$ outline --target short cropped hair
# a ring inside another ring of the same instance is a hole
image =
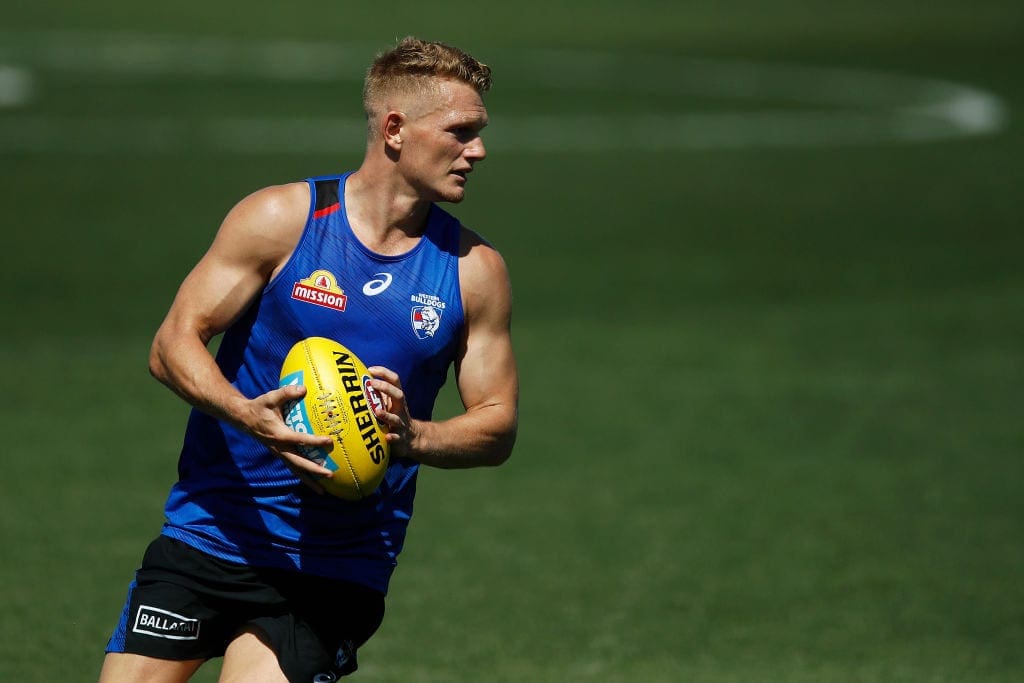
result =
[[[492,84],[490,67],[458,48],[438,42],[424,41],[411,36],[403,39],[391,50],[378,54],[367,72],[363,90],[363,100],[364,110],[370,122],[382,113],[378,108],[397,92],[421,92],[426,94],[433,85],[432,79],[460,81],[474,87],[481,95],[489,90]]]

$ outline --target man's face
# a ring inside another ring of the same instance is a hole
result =
[[[400,164],[408,181],[428,201],[460,202],[464,197],[467,178],[475,163],[485,158],[486,152],[480,133],[488,122],[487,111],[480,96],[472,86],[456,81],[440,81],[435,95],[419,103],[418,111],[408,115],[402,127],[402,144]]]

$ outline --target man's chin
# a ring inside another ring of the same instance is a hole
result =
[[[439,197],[436,201],[456,204],[461,202],[465,197],[465,189],[461,187],[457,188],[447,189],[439,193]]]

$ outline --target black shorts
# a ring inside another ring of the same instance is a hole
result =
[[[223,655],[228,644],[246,628],[258,628],[276,654],[282,670],[292,683],[333,680],[356,670],[356,650],[378,629],[384,614],[384,594],[362,585],[282,570],[248,567],[213,557],[177,540],[161,536],[148,547],[130,591],[119,623],[107,647],[107,652],[131,653],[157,658],[175,660],[206,659]]]

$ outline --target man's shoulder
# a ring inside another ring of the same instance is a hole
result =
[[[460,223],[459,225],[460,257],[467,257],[473,255],[479,255],[478,253],[481,249],[485,249],[489,251],[497,251],[493,245],[477,231]]]
[[[297,213],[305,214],[308,209],[310,201],[310,186],[305,180],[277,185],[266,186],[250,194],[241,201],[238,206],[270,215],[276,218],[281,218],[287,216],[293,216]]]
[[[508,270],[504,259],[495,246],[476,231],[465,226],[460,226],[459,275],[463,290],[471,295],[475,292],[489,295],[493,294],[495,288],[504,289],[508,288]]]
[[[306,224],[309,211],[310,193],[306,183],[298,182],[264,187],[246,196],[233,207],[222,224],[215,242],[216,246],[234,251],[237,257],[259,263],[261,269],[273,270],[285,259],[297,242]]]

